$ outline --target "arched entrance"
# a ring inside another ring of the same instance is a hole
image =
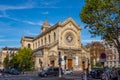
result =
[[[55,67],[56,66],[55,63],[57,61],[55,61],[57,57],[56,52],[54,51],[50,51],[49,56],[48,54],[49,59],[49,63],[51,67]]]
[[[55,67],[55,61],[53,60],[51,60],[50,63],[51,66],[54,67]]]
[[[85,61],[82,61],[82,69],[85,70]]]

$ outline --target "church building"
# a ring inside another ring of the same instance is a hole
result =
[[[41,31],[42,30],[40,34],[37,35],[39,36],[31,37],[27,36],[23,36],[21,40],[21,48],[25,47],[30,48],[33,50],[34,56],[34,60],[35,64],[34,67],[37,71],[38,70],[42,68],[45,68],[49,66],[55,67],[59,66],[59,61],[62,61],[61,62],[61,67],[64,69],[81,70],[86,69],[84,68],[89,68],[90,56],[89,50],[84,47],[81,43],[81,28],[71,17],[66,20],[62,22],[59,22],[52,26],[50,25],[48,21],[45,21],[41,27]],[[60,57],[60,60],[59,59]]]

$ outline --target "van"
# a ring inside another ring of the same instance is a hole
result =
[[[38,73],[38,76],[42,77],[51,76],[58,76],[59,74],[59,67],[49,67],[43,70]],[[60,68],[61,70],[61,76],[63,73],[62,68]]]

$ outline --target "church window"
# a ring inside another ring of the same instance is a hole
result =
[[[40,41],[38,39],[38,48],[40,45]]]
[[[54,42],[56,39],[56,33],[54,31]]]
[[[34,42],[33,44],[33,50],[34,48]]]
[[[41,39],[41,45],[43,45],[43,39]]]
[[[37,41],[36,43],[36,49],[37,47]]]
[[[31,48],[31,46],[32,45],[28,44],[28,48]]]
[[[49,44],[50,42],[50,34],[49,36]]]
[[[46,43],[46,36],[45,38],[45,45]]]

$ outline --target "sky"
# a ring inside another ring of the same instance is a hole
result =
[[[89,30],[84,28],[85,25],[81,20],[79,15],[82,9],[85,4],[84,0],[0,0],[0,48],[2,48],[6,46],[9,47],[20,47],[20,41],[22,36],[29,36],[34,37],[40,34],[41,32],[41,26],[45,20],[48,20],[51,25],[53,25],[60,21],[62,22],[67,19],[67,18],[72,17],[75,22],[82,27],[81,38],[81,43],[84,45],[91,42],[92,41],[101,41],[100,38],[101,37],[91,38],[91,34],[87,31]]]

